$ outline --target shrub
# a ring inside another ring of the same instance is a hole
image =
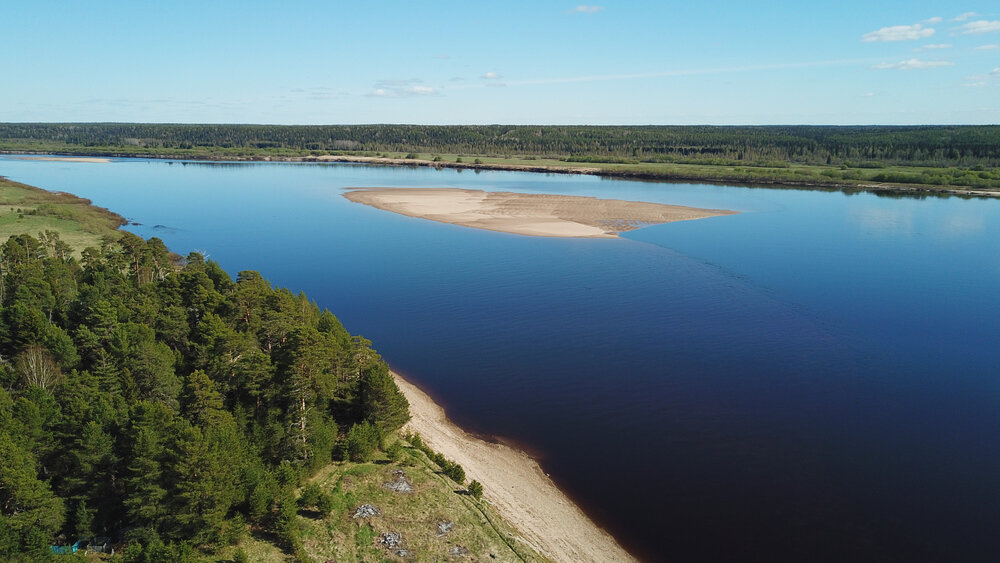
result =
[[[298,500],[298,506],[301,508],[312,507],[317,506],[319,500],[323,493],[323,492],[317,483],[311,483],[304,488],[301,495]]]
[[[335,502],[333,496],[328,493],[322,493],[318,499],[316,505],[318,511],[325,516],[334,510],[335,506]]]
[[[477,500],[481,499],[483,492],[483,488],[482,484],[475,480],[474,480],[469,483],[467,490],[470,495]]]
[[[345,440],[348,457],[351,461],[360,462],[364,462],[371,461],[374,452],[377,448],[380,441],[379,431],[375,426],[367,422],[353,425],[346,436]]]
[[[465,472],[461,465],[453,462],[446,462],[446,466],[443,466],[443,471],[447,476],[460,485],[465,483]]]
[[[386,453],[389,460],[394,462],[398,461],[402,456],[402,446],[399,440],[394,440],[386,449]]]

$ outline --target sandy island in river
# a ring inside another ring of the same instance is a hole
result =
[[[524,453],[501,444],[489,443],[468,434],[448,420],[443,409],[417,387],[393,373],[399,387],[410,404],[411,419],[407,426],[409,430],[418,433],[429,447],[461,465],[465,470],[468,480],[479,480],[484,485],[484,498],[512,525],[522,534],[522,539],[543,555],[560,562],[581,562],[636,561],[609,534],[595,525],[545,474],[536,462]]]
[[[613,238],[619,233],[654,224],[697,219],[737,213],[733,211],[695,208],[675,205],[602,199],[578,196],[497,192],[451,188],[354,188],[344,193],[345,197],[355,202],[413,217],[495,231],[534,236],[564,237]]]
[[[109,158],[93,157],[61,157],[51,156],[17,156],[16,159],[25,160],[51,161],[74,162],[97,163],[108,163],[112,161]]]

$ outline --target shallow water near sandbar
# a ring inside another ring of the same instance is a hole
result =
[[[1000,350],[996,340],[1000,303],[1000,200],[886,198],[868,194],[618,181],[582,176],[308,164],[216,164],[130,159],[101,164],[0,159],[0,174],[25,183],[85,196],[142,224],[127,228],[145,237],[158,236],[179,253],[202,250],[233,274],[251,268],[332,310],[352,332],[369,337],[392,367],[436,397],[456,423],[476,432],[504,437],[534,453],[559,485],[638,557],[649,560],[986,559],[1000,548]],[[591,196],[741,211],[738,215],[652,226],[612,239],[549,239],[497,233],[411,218],[352,203],[341,196],[344,187],[442,187]]]

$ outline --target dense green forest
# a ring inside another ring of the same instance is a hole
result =
[[[485,155],[530,155],[554,158],[576,157],[582,161],[749,163],[787,162],[805,164],[836,164],[858,162],[939,167],[980,165],[990,167],[1000,166],[1000,126],[506,126],[340,125],[318,126],[137,124],[105,123],[53,124],[31,123],[1,123],[0,128],[0,148],[73,146],[112,149],[138,154],[205,149],[242,149],[256,153],[260,151],[304,153],[309,151],[414,152]]]
[[[302,551],[294,516],[304,500],[294,492],[302,481],[340,457],[365,459],[383,436],[398,429],[409,417],[407,404],[384,363],[366,340],[349,334],[330,311],[320,310],[303,295],[272,287],[258,272],[242,271],[234,281],[219,265],[193,253],[178,266],[159,238],[144,240],[128,232],[78,256],[52,232],[40,238],[24,235],[10,236],[0,252],[0,560],[27,560],[51,558],[51,545],[100,535],[125,544],[122,561],[174,561],[188,559],[196,549],[232,542],[249,528],[274,538],[290,554]],[[323,495],[307,487],[306,504],[324,504]]]

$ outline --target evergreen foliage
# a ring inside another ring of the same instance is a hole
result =
[[[476,480],[472,480],[469,484],[467,488],[468,492],[471,496],[477,500],[481,499],[483,492],[483,487],[481,483]]]
[[[443,454],[434,451],[423,442],[419,434],[407,434],[405,437],[412,445],[426,454],[428,458],[441,468],[443,474],[460,485],[464,484],[465,480],[465,472],[461,465],[445,458]]]
[[[334,503],[328,496],[307,487],[298,503],[294,491],[300,482],[331,461],[342,427],[351,429],[343,439],[365,457],[378,446],[382,431],[398,428],[408,417],[408,407],[369,341],[351,336],[329,311],[320,311],[305,295],[271,287],[257,272],[241,272],[234,282],[217,264],[193,253],[182,267],[172,264],[162,241],[124,234],[119,241],[85,251],[78,262],[56,235],[11,237],[0,249],[2,280],[0,296],[0,560],[48,556],[50,543],[59,535],[71,539],[105,536],[128,543],[121,554],[124,561],[193,560],[197,547],[232,542],[251,524],[278,536],[290,552],[302,557],[302,543],[293,517],[300,505],[328,512]]]

